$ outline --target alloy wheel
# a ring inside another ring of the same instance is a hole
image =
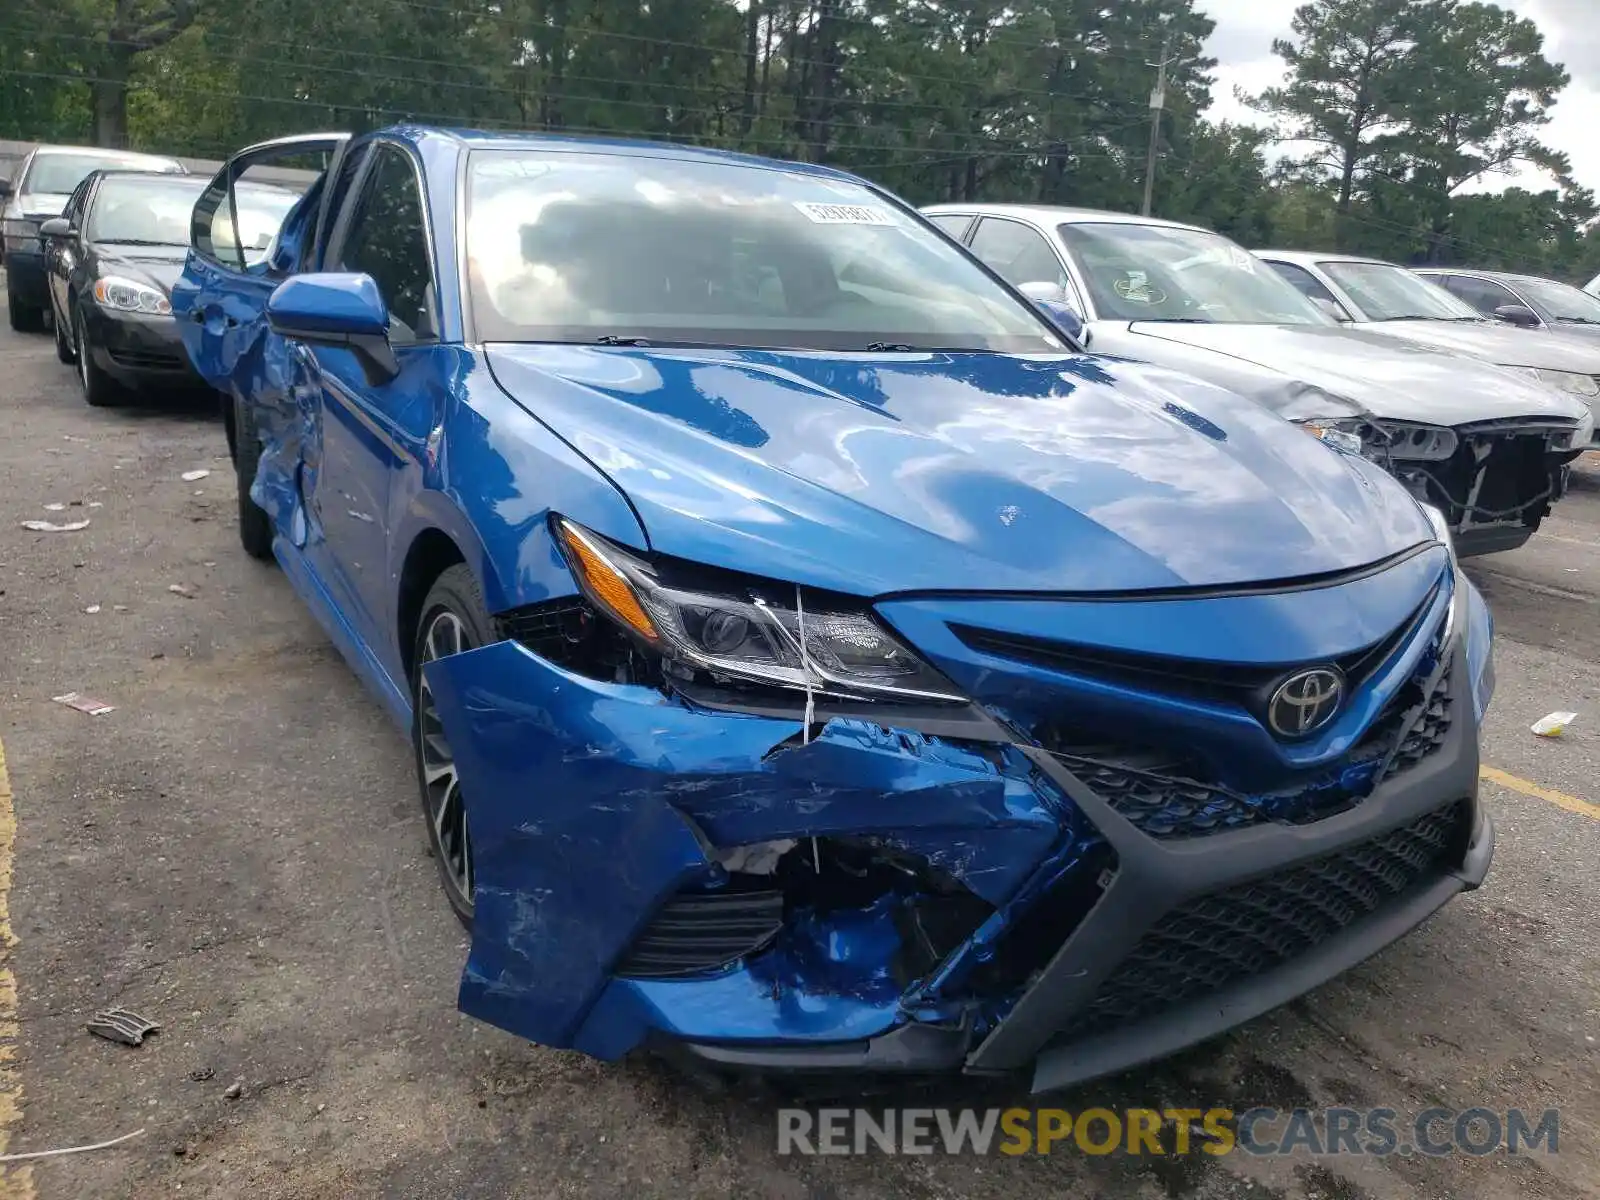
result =
[[[418,753],[427,817],[432,825],[434,838],[448,884],[470,910],[473,899],[473,879],[471,845],[462,793],[454,757],[444,731],[430,686],[421,667],[430,662],[474,647],[462,619],[448,609],[440,609],[430,617],[422,643],[418,673]]]

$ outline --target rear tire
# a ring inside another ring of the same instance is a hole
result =
[[[93,349],[82,313],[80,308],[74,312],[74,352],[78,367],[79,380],[86,402],[92,407],[110,407],[120,405],[128,399],[128,392],[101,370],[94,360]]]
[[[233,404],[234,452],[238,510],[238,529],[241,546],[251,557],[264,561],[273,559],[272,545],[274,536],[270,515],[251,499],[250,489],[255,479],[261,456],[261,446],[243,405],[234,398]]]
[[[41,332],[44,327],[44,314],[43,310],[24,303],[13,293],[8,290],[7,295],[8,318],[11,328],[18,332]]]
[[[413,737],[415,765],[430,849],[439,869],[441,884],[453,912],[467,929],[473,927],[473,852],[453,753],[445,736],[422,667],[429,661],[498,641],[476,577],[466,564],[457,564],[445,570],[432,585],[423,604],[412,661]]]

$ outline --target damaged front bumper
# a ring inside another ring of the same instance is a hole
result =
[[[1501,419],[1446,428],[1392,421],[1378,421],[1384,438],[1367,441],[1365,452],[1395,475],[1416,498],[1443,511],[1453,531],[1457,553],[1465,557],[1511,550],[1527,542],[1566,490],[1570,462],[1582,453],[1588,437],[1575,422],[1555,419]]]
[[[473,940],[459,995],[462,1011],[537,1042],[612,1060],[643,1044],[665,1045],[724,1066],[806,1071],[1009,1072],[1034,1065],[1036,1089],[1064,1086],[1168,1054],[1281,1004],[1381,949],[1487,873],[1494,831],[1477,803],[1477,721],[1492,683],[1487,610],[1467,584],[1465,632],[1436,655],[1412,654],[1404,702],[1382,719],[1384,747],[1341,782],[1340,803],[1264,797],[1050,749],[979,707],[894,716],[820,711],[810,733],[792,717],[713,710],[644,685],[605,683],[562,669],[515,641],[500,642],[426,667],[467,796],[477,882]]]

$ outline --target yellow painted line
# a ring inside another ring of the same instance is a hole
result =
[[[9,917],[9,897],[12,880],[17,828],[14,805],[5,763],[4,746],[0,743],[0,1154],[7,1153],[12,1133],[22,1117],[23,1093],[19,1067],[16,1062],[16,1045],[19,1032],[16,979],[11,967],[12,953],[17,942]],[[0,1166],[0,1200],[34,1200],[35,1194],[32,1168],[31,1164],[10,1168]]]
[[[1549,789],[1493,767],[1480,766],[1480,775],[1482,779],[1531,797],[1545,801],[1567,811],[1600,821],[1600,805],[1595,804],[1553,789]]]

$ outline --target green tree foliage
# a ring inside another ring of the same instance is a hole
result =
[[[1421,6],[1410,0],[1316,0],[1297,9],[1290,26],[1296,40],[1276,39],[1273,48],[1289,69],[1287,83],[1258,97],[1254,106],[1279,118],[1279,134],[1315,147],[1303,166],[1331,174],[1336,181],[1335,209],[1339,217],[1334,233],[1342,249],[1353,240],[1349,215],[1359,180],[1379,151],[1382,135],[1403,120],[1413,84],[1411,63]]]
[[[1271,169],[1272,132],[1207,120],[1215,64],[1201,50],[1214,25],[1196,0],[494,0],[9,0],[0,19],[0,137],[100,142],[216,158],[254,140],[318,128],[362,130],[400,121],[652,137],[834,164],[863,173],[916,202],[975,198],[1137,209],[1144,181],[1154,60],[1168,43],[1173,59],[1160,117],[1155,212],[1219,229],[1249,244],[1342,245],[1402,258],[1481,259],[1484,242],[1504,261],[1576,276],[1600,255],[1600,239],[1582,232],[1593,198],[1566,185],[1548,194],[1463,195],[1473,180],[1523,160],[1567,168],[1537,142],[1537,132],[1566,75],[1544,60],[1536,28],[1492,6],[1448,0],[1313,0],[1296,13],[1292,37],[1276,47],[1290,69],[1286,85],[1258,98],[1284,137],[1300,138],[1313,153]]]
[[[1507,265],[1571,275],[1583,270],[1583,225],[1595,216],[1592,196],[1571,184],[1567,159],[1544,145],[1538,135],[1569,76],[1543,56],[1543,37],[1535,24],[1493,4],[1439,0],[1314,0],[1296,11],[1292,39],[1274,43],[1289,72],[1286,84],[1256,97],[1255,106],[1277,118],[1279,134],[1311,144],[1313,151],[1297,163],[1299,178],[1328,194],[1335,214],[1331,233],[1317,222],[1279,229],[1296,245],[1333,244],[1401,260]],[[1470,185],[1522,166],[1543,167],[1560,181],[1557,189],[1537,196],[1514,189],[1501,195],[1463,194]]]

